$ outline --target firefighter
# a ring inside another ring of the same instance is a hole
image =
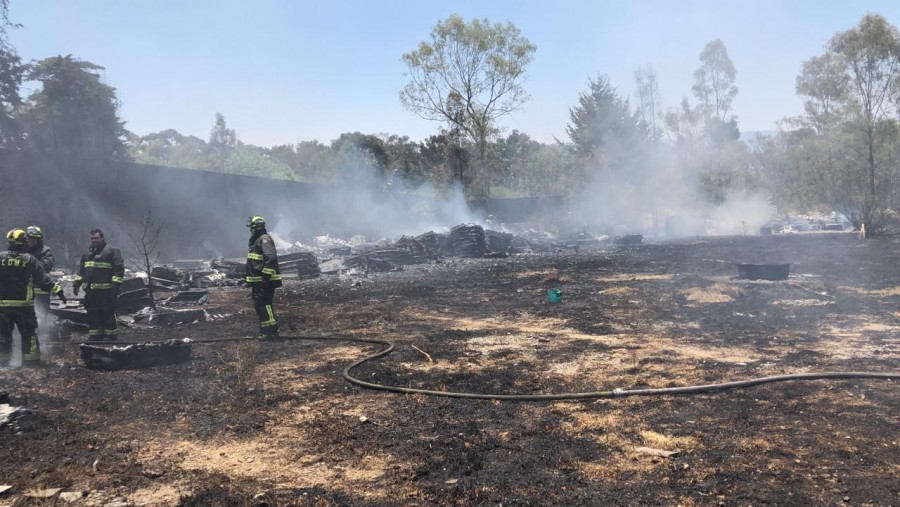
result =
[[[246,265],[246,283],[252,287],[251,295],[260,325],[260,339],[267,340],[273,340],[278,339],[278,326],[273,307],[275,288],[282,286],[282,279],[278,264],[276,249],[271,236],[267,234],[265,220],[258,216],[252,216],[246,226],[250,228],[249,250]]]
[[[26,236],[26,251],[40,262],[45,272],[49,275],[54,266],[55,260],[54,256],[50,248],[44,245],[42,231],[40,227],[33,225],[25,228]],[[50,314],[50,294],[36,286],[34,292],[34,303],[36,314],[40,322],[45,322]]]
[[[0,252],[0,364],[8,364],[11,358],[13,328],[17,327],[21,337],[23,365],[39,363],[41,353],[37,333],[37,320],[34,308],[34,288],[38,287],[46,292],[58,295],[62,301],[66,300],[61,288],[50,279],[38,259],[26,252],[26,232],[21,229],[13,229],[6,235],[9,246],[8,250]]]
[[[90,232],[91,246],[86,254],[82,255],[73,288],[74,295],[78,295],[80,289],[84,284],[85,291],[84,306],[87,311],[89,326],[89,341],[116,341],[118,337],[116,315],[116,305],[120,287],[124,277],[124,262],[119,250],[106,243],[103,232],[99,229],[95,229]]]

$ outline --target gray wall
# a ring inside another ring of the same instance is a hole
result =
[[[160,247],[164,262],[179,258],[241,257],[246,251],[247,231],[245,224],[249,215],[263,215],[285,239],[310,243],[314,236],[326,234],[344,238],[358,234],[374,239],[402,234],[418,234],[439,226],[449,227],[492,212],[500,221],[521,222],[540,209],[553,206],[556,201],[544,199],[497,199],[481,204],[479,212],[471,215],[465,202],[450,206],[420,197],[373,192],[370,188],[339,188],[245,176],[129,163],[109,162],[86,166],[49,155],[0,149],[0,176],[4,184],[0,196],[0,227],[2,231],[34,224],[43,227],[47,244],[56,251],[59,267],[70,268],[88,245],[89,230],[102,228],[109,243],[121,249],[126,258],[135,256],[130,236],[140,237],[142,219],[151,209],[154,222],[164,224]]]

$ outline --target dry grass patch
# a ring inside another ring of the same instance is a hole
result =
[[[183,488],[178,485],[172,485],[165,484],[161,485],[156,485],[146,488],[138,489],[126,497],[130,505],[151,505],[155,506],[174,505],[178,505],[182,495],[189,492],[190,486],[186,484]]]
[[[582,354],[574,361],[549,363],[545,367],[548,372],[560,375],[566,377],[573,377],[594,371],[601,367],[607,367],[614,366],[611,354],[595,352],[587,352]]]
[[[654,274],[636,273],[632,274],[624,273],[613,275],[606,277],[602,277],[595,279],[599,282],[606,283],[614,283],[634,281],[665,281],[674,279],[674,274]]]
[[[855,292],[861,295],[880,297],[900,296],[900,285],[895,287],[892,287],[872,290],[868,290],[860,287],[842,287],[842,289]]]
[[[640,432],[644,445],[653,448],[671,451],[685,452],[689,452],[699,447],[699,443],[696,438],[688,436],[684,437],[676,437],[663,434],[653,431],[646,430]]]
[[[539,270],[525,271],[517,273],[513,276],[518,279],[540,276],[548,276],[552,275],[554,276],[558,275],[558,270],[554,269],[545,269]]]
[[[518,334],[529,336],[553,336],[557,338],[582,339],[612,344],[618,342],[616,335],[598,335],[583,333],[565,326],[567,322],[565,319],[552,318],[538,318],[525,313],[520,315],[514,320],[499,318],[476,319],[464,317],[449,316],[445,314],[429,313],[421,310],[408,308],[401,312],[406,320],[416,319],[426,322],[441,322],[444,327],[468,331],[503,330],[515,332],[504,337],[508,337]]]
[[[897,333],[900,327],[872,321],[867,317],[860,316],[856,321],[843,325],[826,324],[820,327],[819,332],[821,338],[810,348],[833,358],[845,359],[861,357],[872,357],[877,354],[883,359],[893,358],[900,359],[900,353],[885,353],[893,348],[895,351],[900,342]],[[883,335],[880,340],[874,340],[872,334]]]
[[[744,452],[762,453],[769,452],[777,446],[762,437],[738,437],[734,443],[737,448]]]
[[[682,344],[676,348],[673,348],[679,356],[693,360],[701,359],[711,361],[735,363],[748,363],[758,361],[762,359],[760,355],[748,348],[742,347],[734,347],[712,346],[706,344],[693,346]],[[673,347],[678,344],[672,343]]]
[[[694,287],[684,290],[683,293],[688,301],[705,304],[710,303],[725,303],[734,301],[734,296],[741,292],[739,288],[734,286],[721,283],[715,283],[704,288]]]
[[[800,307],[823,306],[835,304],[835,300],[815,299],[791,299],[789,300],[779,300],[773,301],[772,305],[777,305],[795,307]]]

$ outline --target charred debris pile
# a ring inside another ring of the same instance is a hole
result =
[[[365,276],[374,273],[402,270],[405,266],[435,262],[448,257],[471,258],[496,258],[518,253],[536,253],[604,244],[610,241],[609,237],[594,238],[580,233],[561,238],[542,231],[530,230],[515,234],[488,229],[476,224],[460,224],[445,232],[429,231],[417,236],[403,236],[396,240],[383,239],[375,243],[369,243],[361,235],[345,240],[324,236],[317,237],[313,245],[276,241],[279,252],[279,267],[284,278],[313,279],[325,274],[340,274],[350,276]],[[142,325],[174,325],[219,317],[208,308],[209,287],[240,286],[244,284],[245,258],[218,259],[176,260],[171,265],[155,266],[150,273],[128,271],[120,291],[118,307],[120,318],[125,324]],[[53,312],[69,327],[86,329],[87,321],[81,298],[72,295],[68,304],[53,308]],[[625,243],[640,243],[639,237],[629,237]],[[71,276],[61,278],[64,285],[73,280]]]

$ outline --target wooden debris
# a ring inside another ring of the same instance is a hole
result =
[[[42,490],[32,491],[25,493],[26,497],[43,499],[50,498],[54,497],[62,491],[62,488],[51,488]]]
[[[69,503],[78,502],[86,496],[83,492],[62,492],[59,496],[59,500]]]
[[[650,456],[669,457],[676,456],[678,453],[678,451],[670,451],[657,449],[646,447],[637,447],[634,451],[641,454],[652,455]]]
[[[431,356],[426,352],[422,350],[414,345],[411,345],[412,348],[417,351],[424,355],[428,360],[429,364],[434,362]]]

